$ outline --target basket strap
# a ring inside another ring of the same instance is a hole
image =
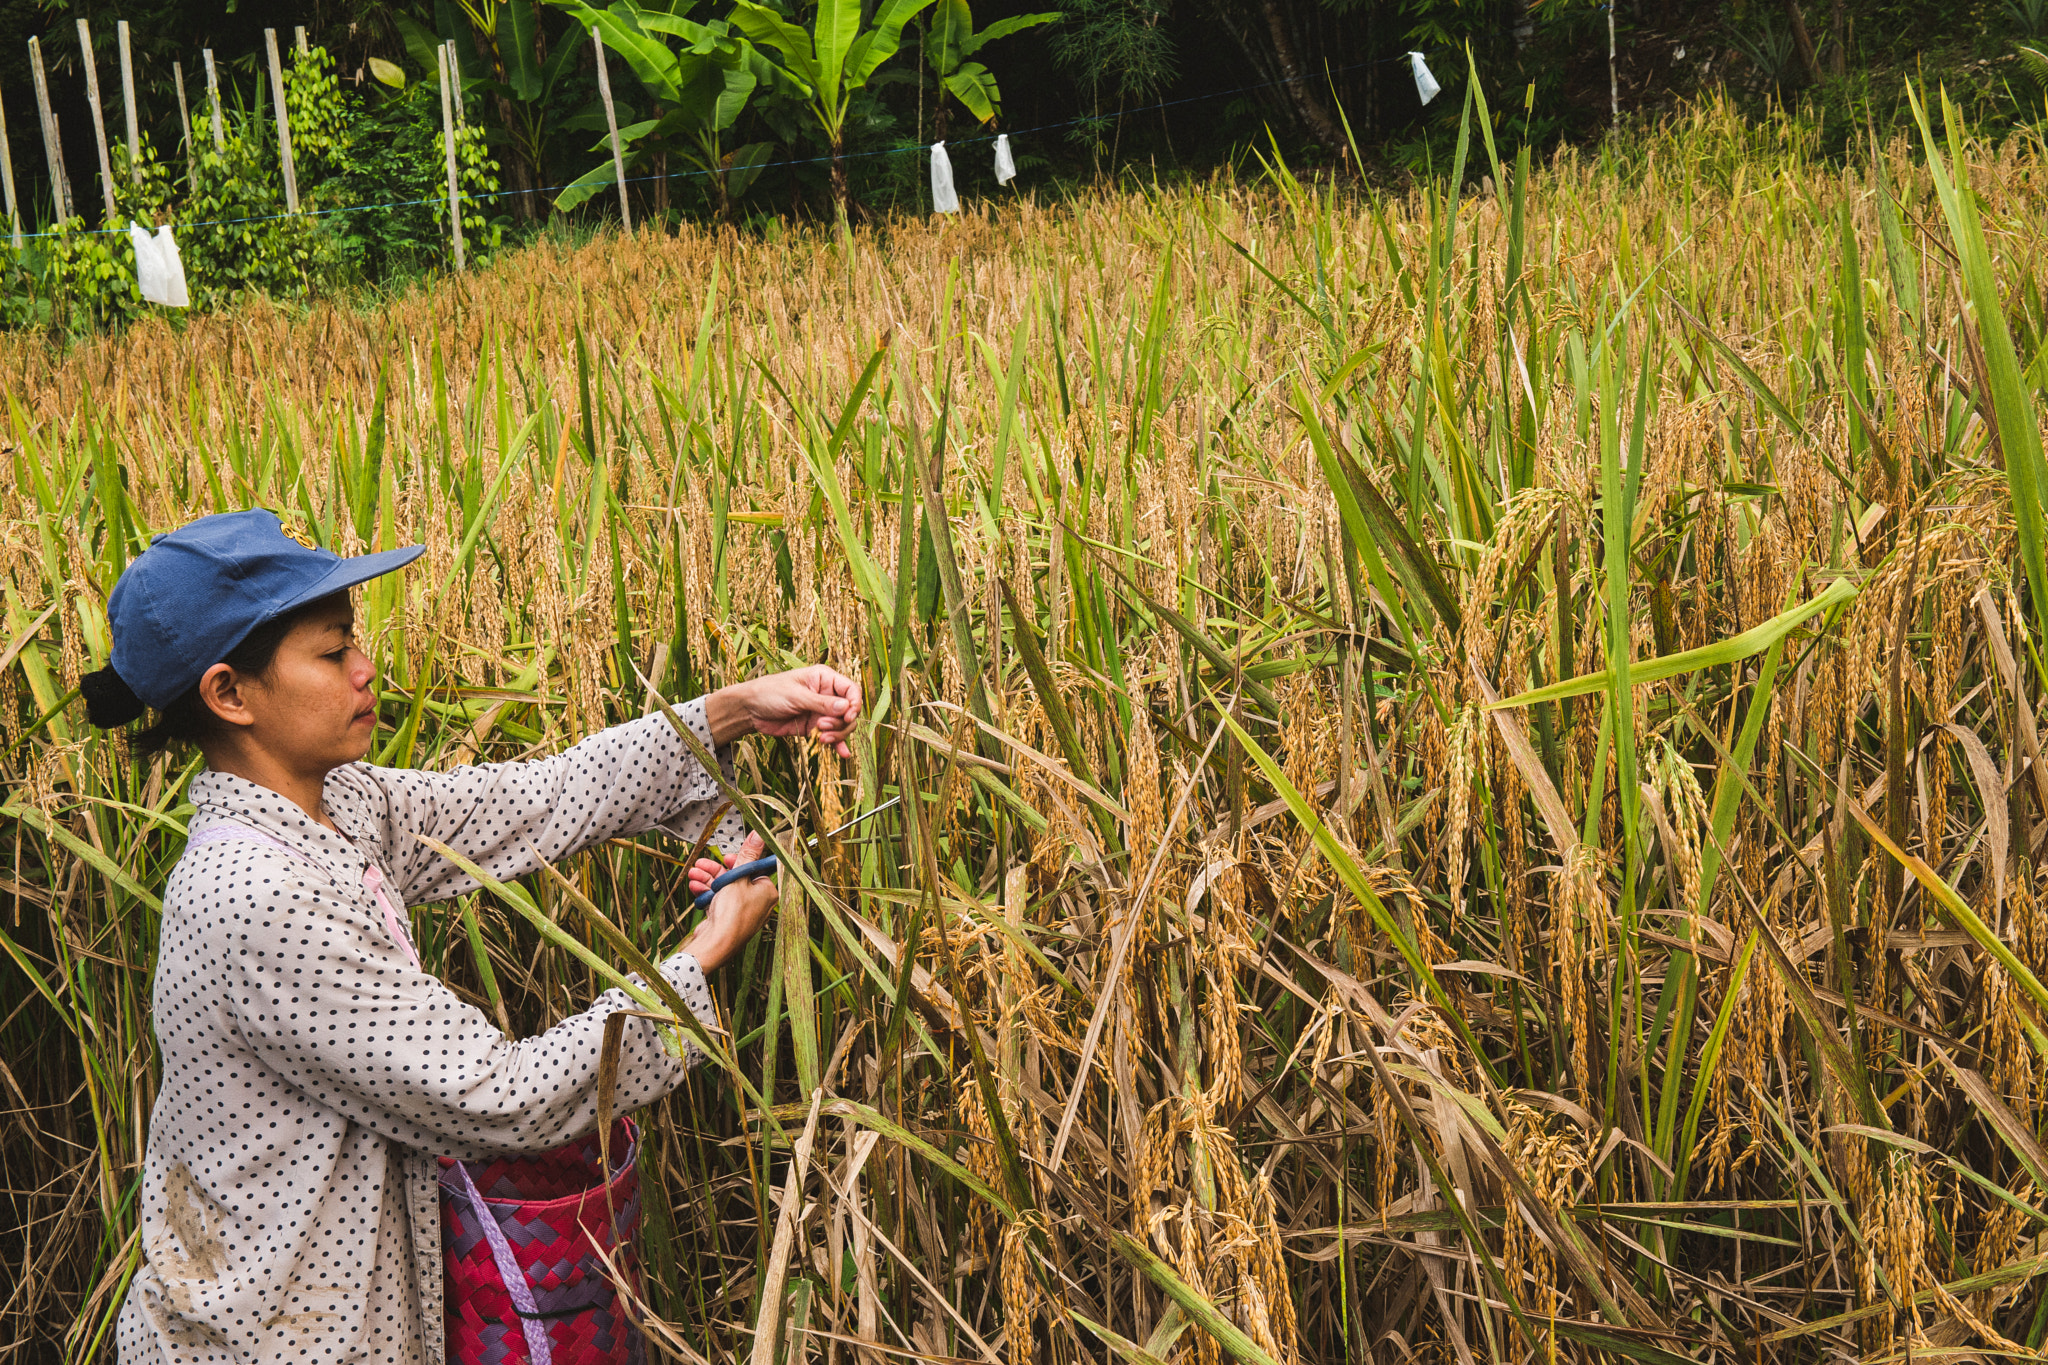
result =
[[[416,970],[422,970],[421,962],[402,917],[386,890],[383,875],[376,862],[369,862],[364,872],[363,885],[371,891],[381,910],[387,931],[403,950]]]
[[[190,831],[187,844],[188,850],[224,840],[235,839],[264,844],[314,866],[320,865],[306,853],[263,831],[232,821],[218,821]],[[404,919],[386,889],[383,874],[375,861],[369,861],[364,872],[363,885],[373,896],[379,907],[387,932],[417,970],[424,970]]]
[[[463,1191],[491,1248],[493,1259],[510,1297],[526,1340],[532,1365],[552,1365],[551,1346],[545,1325],[535,1319],[538,1312],[531,1288],[517,1263],[503,1231],[486,1206],[465,1163],[458,1160],[454,1165],[460,1175]]]
[[[310,856],[273,835],[234,821],[222,820],[190,830],[187,843],[188,850],[225,840],[239,840],[263,844],[281,851],[301,861],[318,866]]]

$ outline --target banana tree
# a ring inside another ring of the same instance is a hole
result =
[[[849,199],[844,159],[845,128],[852,97],[865,87],[881,66],[899,51],[904,26],[934,0],[881,0],[868,27],[862,28],[862,0],[818,0],[810,32],[796,25],[780,14],[752,0],[737,0],[729,24],[769,57],[779,75],[799,91],[830,149],[832,191],[840,220],[846,217]]]
[[[721,136],[734,125],[763,79],[774,79],[771,65],[723,21],[696,22],[686,17],[687,4],[667,8],[619,0],[600,11],[581,0],[547,0],[574,18],[584,31],[597,28],[607,48],[624,59],[660,111],[618,129],[621,145],[633,147],[636,156],[673,145],[685,160],[709,175],[718,214],[729,216],[731,202],[746,192],[772,147],[759,141],[727,153]],[[600,163],[573,181],[557,198],[555,206],[566,211],[612,185],[617,177],[608,146]]]
[[[455,5],[436,5],[434,29],[401,12],[393,20],[412,60],[431,75],[436,69],[435,49],[444,37],[455,37],[462,63],[464,92],[494,98],[508,154],[505,158],[514,209],[523,219],[535,218],[534,193],[547,162],[548,141],[562,125],[562,104],[555,96],[565,77],[574,70],[586,32],[571,29],[542,60],[534,0],[457,0]],[[386,74],[377,76],[387,84],[395,84]]]
[[[995,77],[983,63],[969,60],[986,44],[1028,28],[1057,21],[1064,16],[1058,12],[1042,12],[1002,18],[980,32],[975,32],[968,0],[936,0],[924,46],[924,58],[940,82],[941,92],[936,111],[936,136],[943,141],[948,135],[950,106],[945,96],[951,94],[983,125],[993,121],[1000,111],[1000,94]]]

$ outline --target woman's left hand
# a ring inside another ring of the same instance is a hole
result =
[[[779,736],[810,735],[843,758],[852,756],[848,741],[862,709],[861,684],[826,665],[814,665],[760,678],[718,691],[708,699],[707,714],[717,744],[750,732]]]

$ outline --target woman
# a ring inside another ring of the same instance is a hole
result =
[[[372,666],[354,642],[349,588],[411,562],[422,546],[348,559],[295,542],[268,511],[207,516],[157,540],[126,569],[109,600],[112,665],[80,681],[95,725],[116,726],[158,712],[132,742],[145,753],[177,741],[198,746],[207,766],[191,783],[191,839],[165,890],[152,1010],[165,1072],[149,1130],[142,1193],[142,1254],[119,1323],[122,1362],[439,1362],[443,1356],[441,1247],[436,1158],[548,1150],[593,1129],[604,1020],[631,1002],[616,990],[540,1037],[512,1040],[418,965],[401,907],[473,891],[477,884],[414,837],[432,836],[503,880],[613,836],[658,828],[695,841],[717,805],[716,787],[662,715],[608,729],[550,759],[432,773],[363,764],[376,725]],[[681,719],[724,764],[742,734],[811,735],[842,753],[861,706],[857,684],[822,666],[729,687],[677,708]],[[713,1019],[705,978],[758,928],[777,898],[771,881],[725,887],[692,938],[660,968],[703,1019]],[[616,1098],[623,1111],[676,1089],[690,1060],[668,1056],[647,1020],[626,1024]],[[729,865],[759,856],[761,843],[728,817],[713,834]],[[693,893],[724,869],[707,859],[689,869]]]

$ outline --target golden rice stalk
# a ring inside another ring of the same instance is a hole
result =
[[[1484,741],[1485,730],[1491,729],[1477,702],[1466,704],[1450,731],[1450,750],[1446,774],[1447,812],[1444,827],[1447,871],[1445,880],[1451,903],[1451,916],[1446,932],[1455,936],[1464,914],[1469,853],[1468,845],[1473,809],[1478,797],[1478,786],[1485,781],[1484,761],[1490,749]]]
[[[1593,1058],[1593,984],[1590,976],[1592,963],[1605,955],[1610,915],[1600,879],[1604,860],[1599,850],[1583,843],[1572,847],[1557,883],[1559,909],[1555,924],[1553,955],[1563,1013],[1571,1041],[1573,1070],[1579,1086],[1582,1106],[1592,1109],[1599,1082]]]
[[[1126,766],[1122,803],[1131,816],[1125,823],[1126,846],[1130,857],[1130,875],[1134,886],[1144,878],[1162,839],[1165,827],[1165,809],[1161,789],[1161,769],[1157,740],[1147,707],[1134,703],[1130,706],[1131,722],[1125,746]],[[1134,907],[1150,936],[1149,915],[1146,907]]]
[[[1007,1359],[1011,1365],[1033,1365],[1036,1349],[1035,1338],[1042,1293],[1030,1264],[1031,1249],[1026,1226],[1020,1222],[1007,1225],[1002,1234],[1000,1280]]]
[[[1180,1205],[1178,1217],[1169,1221],[1175,1233],[1172,1261],[1181,1279],[1196,1293],[1205,1297],[1212,1297],[1209,1285],[1207,1240],[1204,1227],[1196,1221],[1196,1202],[1190,1198]],[[1182,1336],[1181,1345],[1173,1358],[1177,1363],[1191,1361],[1193,1365],[1222,1365],[1222,1350],[1215,1337],[1207,1331],[1191,1331]]]

